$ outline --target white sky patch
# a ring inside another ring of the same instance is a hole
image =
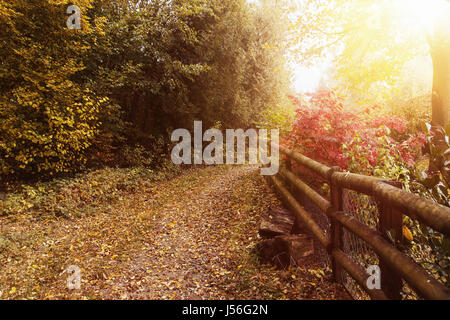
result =
[[[326,77],[326,68],[319,66],[314,66],[308,67],[298,64],[292,64],[292,71],[291,86],[294,91],[298,93],[302,93],[313,92],[317,89],[322,79],[322,78]]]
[[[327,66],[316,65],[307,67],[294,61],[292,56],[288,54],[287,60],[291,61],[288,65],[288,67],[291,71],[291,87],[295,92],[300,93],[314,92],[318,87],[323,77],[326,77],[327,70]],[[288,16],[292,23],[297,20],[301,14],[301,7],[303,4],[304,0],[285,0],[283,5],[290,8],[291,11]],[[263,0],[247,0],[247,3],[254,5],[262,4]],[[272,0],[273,5],[277,5],[276,1]],[[270,3],[270,0],[266,1]]]

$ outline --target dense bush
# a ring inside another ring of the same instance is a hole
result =
[[[300,150],[304,154],[320,162],[330,165],[336,165],[353,172],[377,175],[377,167],[384,165],[387,160],[392,161],[396,159],[411,166],[414,164],[414,159],[418,156],[425,141],[425,137],[422,133],[413,135],[406,132],[407,126],[405,120],[398,117],[368,117],[369,110],[364,114],[359,114],[345,109],[341,99],[334,94],[330,92],[311,96],[309,103],[298,104],[292,131],[284,142],[289,147]]]
[[[0,1],[0,57],[1,61],[0,68],[0,176],[14,175],[51,174],[67,171],[86,162],[85,151],[90,147],[93,137],[97,135],[99,124],[98,116],[104,106],[108,103],[108,98],[99,96],[85,85],[77,80],[76,76],[84,67],[83,58],[89,49],[87,41],[92,33],[99,32],[99,26],[83,20],[83,29],[75,33],[63,27],[66,17],[64,13],[68,1],[19,0],[14,2]],[[92,0],[77,1],[82,6],[88,9]]]
[[[24,0],[10,1],[0,0],[0,175],[2,179],[40,177],[78,170],[84,166],[125,165],[137,162],[153,166],[165,162],[158,158],[166,153],[171,131],[177,128],[192,129],[194,120],[202,120],[207,128],[220,120],[225,128],[247,128],[259,119],[268,105],[276,105],[287,87],[287,75],[283,73],[283,28],[272,12],[249,6],[245,0],[176,0],[172,1],[88,0],[69,1],[41,0]],[[69,4],[76,4],[82,8],[82,30],[69,30],[66,26],[66,9]],[[131,158],[132,150],[139,150],[136,160]]]
[[[432,128],[429,124],[423,124],[423,129],[427,136],[427,140],[429,155],[429,167],[427,171],[416,167],[411,174],[411,190],[415,193],[450,208],[450,126],[445,130],[439,127]],[[449,238],[422,224],[407,219],[407,223],[412,231],[412,240],[409,249],[412,255],[440,280],[450,287],[450,238]]]

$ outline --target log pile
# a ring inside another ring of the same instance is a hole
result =
[[[281,269],[286,269],[290,266],[299,266],[301,263],[301,259],[314,253],[313,241],[311,237],[305,234],[301,234],[302,230],[295,222],[294,215],[289,211],[279,207],[271,207],[266,214],[262,217],[259,228],[259,233],[263,240],[257,245],[261,263],[266,264],[271,264]]]

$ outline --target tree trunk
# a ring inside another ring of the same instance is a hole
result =
[[[431,48],[431,54],[433,62],[433,81],[432,104],[432,126],[444,126],[449,122],[450,104],[450,3],[443,8],[435,22],[435,26],[434,33],[430,42]]]

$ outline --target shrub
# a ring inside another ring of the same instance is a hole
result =
[[[337,165],[349,171],[402,182],[405,189],[418,195],[432,200],[443,205],[450,206],[450,193],[449,189],[450,175],[450,126],[445,133],[441,127],[433,130],[427,125],[424,132],[412,134],[407,120],[396,116],[388,117],[369,115],[373,108],[366,110],[367,117],[361,114],[345,111],[339,98],[330,93],[312,97],[309,104],[299,104],[293,129],[284,143],[289,147],[295,149],[312,158],[329,165]],[[438,279],[450,286],[450,239],[426,226],[405,217],[404,221],[406,229],[412,236],[409,243],[403,248],[406,252]],[[429,145],[430,155],[431,171],[426,173],[416,168],[415,164],[426,141]]]
[[[407,121],[398,117],[376,117],[369,120],[362,115],[344,109],[341,99],[331,92],[312,96],[309,104],[300,104],[296,112],[296,116],[293,127],[284,144],[320,162],[333,166],[337,165],[344,169],[357,173],[374,174],[377,167],[382,166],[385,161],[405,163],[410,166],[414,165],[414,161],[420,153],[426,137],[422,134],[412,135],[407,133]]]

